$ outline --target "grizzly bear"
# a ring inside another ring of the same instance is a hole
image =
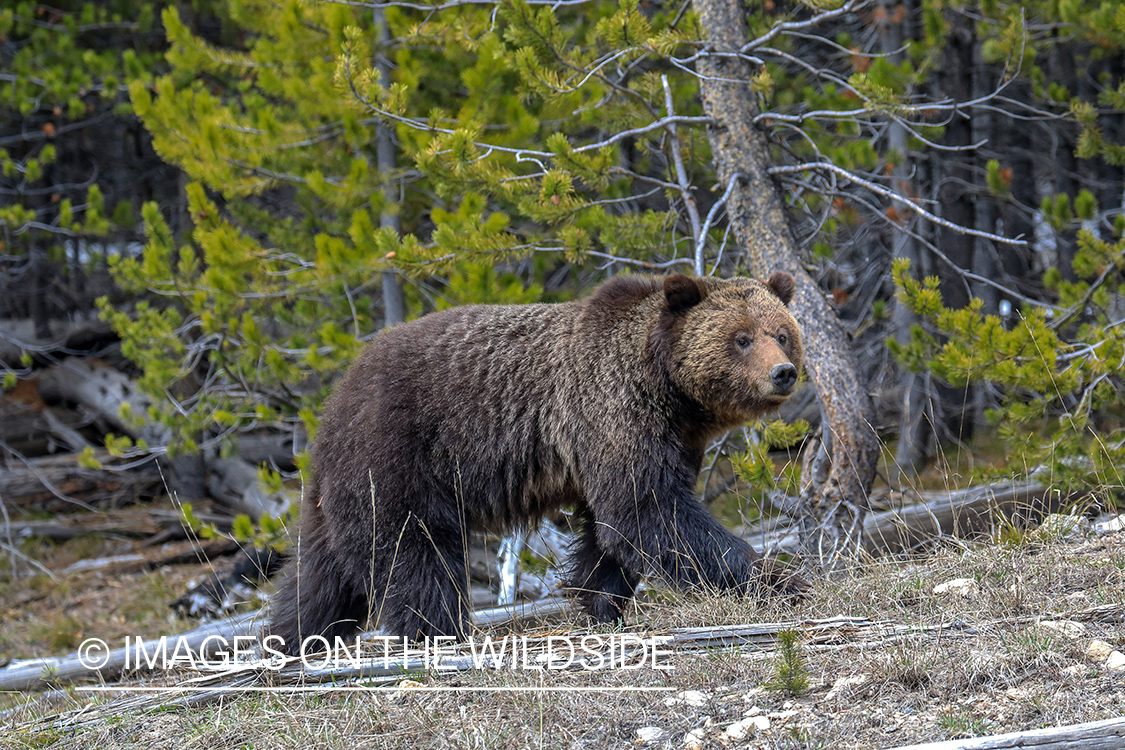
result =
[[[312,448],[311,475],[303,500],[299,536],[288,573],[273,600],[269,633],[283,638],[286,652],[299,653],[301,637],[351,635],[368,622],[389,634],[417,639],[438,635],[463,636],[470,621],[465,547],[470,529],[505,530],[532,523],[550,511],[571,506],[580,531],[568,560],[567,588],[596,622],[620,619],[642,576],[673,586],[756,592],[766,576],[759,553],[716,521],[693,495],[709,439],[778,407],[794,390],[802,363],[802,333],[787,307],[794,290],[794,277],[777,271],[768,280],[621,276],[606,281],[588,298],[568,303],[515,306],[472,305],[444,310],[380,333],[357,358],[328,401]],[[799,593],[806,585],[796,576],[779,579],[787,593]]]

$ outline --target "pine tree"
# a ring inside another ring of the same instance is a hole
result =
[[[0,227],[0,258],[0,316],[33,318],[36,339],[52,339],[51,319],[66,313],[88,311],[94,297],[106,291],[104,257],[110,247],[137,240],[134,197],[148,189],[160,198],[166,195],[153,183],[151,171],[161,169],[131,111],[125,87],[126,80],[145,80],[163,66],[163,39],[153,22],[161,4],[117,0],[102,3],[58,2],[48,6],[24,1],[0,10]]]

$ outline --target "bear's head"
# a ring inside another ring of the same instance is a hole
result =
[[[755,418],[783,403],[794,391],[802,365],[803,353],[800,329],[787,306],[794,294],[795,280],[790,274],[778,271],[765,282],[744,278],[722,279],[669,276],[664,281],[664,333],[669,375],[680,389],[713,414],[726,428]]]

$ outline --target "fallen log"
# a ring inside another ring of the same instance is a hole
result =
[[[210,495],[218,502],[238,513],[245,513],[255,520],[265,515],[279,517],[300,500],[300,493],[294,490],[283,490],[279,492],[269,492],[259,483],[257,469],[246,461],[214,457],[207,460],[206,464],[209,471],[207,485]]]
[[[36,690],[90,680],[106,681],[115,679],[123,673],[131,655],[125,646],[109,651],[102,666],[91,670],[86,660],[95,657],[100,657],[102,652],[76,654],[64,657],[38,659],[15,663],[0,671],[0,690]],[[231,640],[236,636],[249,635],[260,627],[260,611],[203,625],[173,638],[180,639],[194,651],[204,650],[204,642],[211,637],[221,637]],[[143,643],[151,651],[157,647],[159,639],[151,639]],[[132,655],[136,653],[135,647],[131,647]]]
[[[1025,482],[972,487],[962,490],[920,493],[921,503],[869,515],[864,527],[864,548],[872,554],[891,553],[909,550],[926,541],[944,536],[963,537],[989,530],[1002,520],[1022,526],[1037,521],[1046,515],[1062,509],[1071,498],[1043,483]]]
[[[125,538],[145,538],[159,532],[150,524],[139,524],[135,526],[123,526],[118,524],[70,525],[57,522],[35,521],[18,521],[0,524],[0,539],[23,539],[33,537],[47,538],[56,541],[65,541],[84,536],[95,536]]]
[[[63,657],[55,657],[18,662],[0,670],[0,691],[9,690],[29,691],[88,681],[108,682],[121,676],[127,665],[136,665],[136,644],[93,654],[79,653]],[[164,637],[167,642],[184,643],[183,647],[208,658],[212,657],[224,643],[233,643],[235,637],[259,635],[265,619],[262,610],[256,611],[210,623],[178,635]],[[474,622],[477,627],[493,627],[506,622],[529,620],[553,616],[563,613],[570,607],[570,603],[560,598],[500,607],[474,612]],[[161,638],[146,639],[140,647],[147,653],[155,653],[160,646]],[[90,669],[85,660],[105,653],[103,664],[96,669]],[[143,670],[134,670],[137,675]]]
[[[6,466],[0,465],[0,497],[15,505],[31,505],[53,512],[70,509],[75,503],[86,506],[127,504],[162,494],[163,483],[159,470],[153,462],[125,470],[106,465],[101,468],[81,466],[77,454],[61,454],[54,456],[13,461]],[[94,459],[107,463],[112,459],[105,450],[94,452]]]
[[[909,551],[924,543],[945,537],[965,537],[985,532],[1002,520],[1025,526],[1065,507],[1073,498],[1043,483],[1025,482],[971,487],[963,490],[922,492],[915,495],[921,502],[890,510],[868,514],[864,523],[862,549],[874,556]],[[791,527],[763,524],[743,531],[743,536],[768,554],[795,552],[799,546],[798,531]]]
[[[215,539],[192,545],[189,549],[176,551],[167,554],[155,556],[151,554],[134,553],[100,558],[91,558],[79,560],[61,571],[62,574],[77,574],[96,571],[104,575],[118,575],[155,569],[170,565],[192,564],[210,561],[239,550],[239,544],[233,540]]]
[[[50,321],[52,336],[49,341],[37,338],[35,321],[28,319],[0,319],[0,362],[15,365],[24,354],[82,354],[118,339],[108,322],[98,319],[85,321],[59,320]]]
[[[136,438],[144,439],[152,446],[166,444],[169,432],[162,426],[149,424],[146,419],[150,401],[135,382],[126,375],[104,362],[94,359],[69,359],[44,370],[39,377],[39,392],[45,401],[65,401],[81,405],[102,419],[113,429]]]
[[[986,737],[901,746],[890,750],[1070,750],[1077,747],[1086,750],[1119,750],[1125,746],[1125,716],[1106,720],[1041,729],[1030,730]]]
[[[46,369],[39,377],[39,391],[44,399],[77,403],[103,420],[110,428],[144,441],[153,448],[167,445],[171,434],[166,427],[148,422],[147,415],[151,402],[134,380],[103,362],[96,360],[70,359]],[[261,486],[255,466],[239,458],[224,458],[209,452],[202,458],[207,477],[207,488],[211,495],[236,513],[245,513],[256,520],[264,514],[280,517],[299,497],[299,493],[293,491],[269,492]],[[257,453],[271,459],[285,448],[255,436],[247,440]],[[173,477],[178,476],[173,467],[166,473]],[[195,501],[197,497],[182,497],[184,502]],[[292,444],[295,439],[290,435],[287,440]]]

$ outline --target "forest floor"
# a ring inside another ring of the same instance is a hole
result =
[[[848,573],[816,582],[811,599],[795,608],[725,596],[689,597],[650,594],[636,606],[624,632],[658,636],[675,628],[851,617],[886,623],[885,636],[843,628],[836,639],[798,642],[786,663],[791,677],[786,688],[780,653],[768,643],[671,652],[654,668],[551,671],[515,667],[462,672],[418,671],[399,683],[362,692],[242,693],[199,706],[143,711],[105,710],[117,696],[57,690],[49,701],[27,693],[0,698],[11,709],[0,718],[0,747],[229,748],[347,747],[352,748],[879,748],[1085,722],[1125,715],[1125,672],[1107,668],[1104,648],[1125,649],[1125,532],[1068,539],[1032,532],[1007,534],[1002,542],[950,543],[923,557],[874,560]],[[165,606],[189,581],[212,571],[207,563],[138,570],[57,573],[4,582],[0,591],[0,652],[11,657],[67,654],[89,635],[112,642],[127,635],[154,636],[187,630],[196,623],[172,616]],[[77,559],[123,553],[133,542],[81,539],[37,550],[46,566],[59,571]],[[517,635],[578,637],[593,632],[579,620],[555,620],[520,626]],[[51,714],[84,708],[103,717],[74,728],[48,728]]]

